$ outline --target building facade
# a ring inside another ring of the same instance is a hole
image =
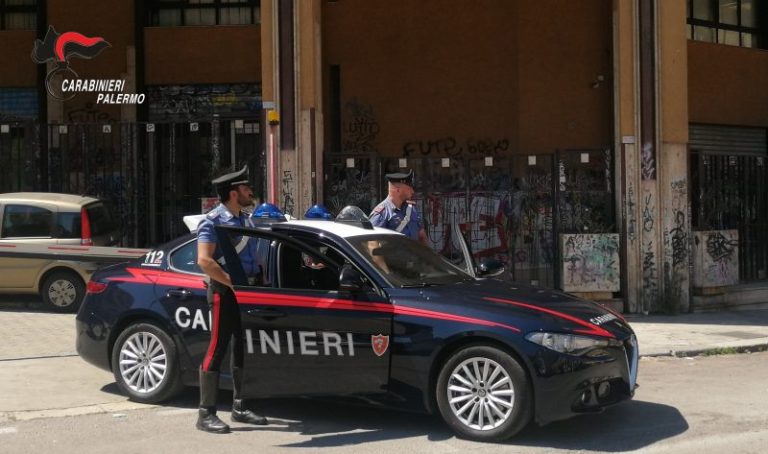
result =
[[[628,313],[715,308],[726,301],[758,301],[768,266],[766,166],[768,107],[768,6],[756,0],[509,0],[449,1],[369,0],[117,1],[111,2],[22,0],[1,2],[0,72],[0,119],[8,127],[0,137],[1,166],[19,170],[1,176],[0,191],[34,189],[88,192],[113,198],[124,215],[127,241],[141,246],[181,233],[180,215],[200,210],[212,193],[206,183],[217,169],[248,162],[261,197],[299,215],[314,202],[324,202],[333,212],[350,203],[369,209],[385,196],[384,174],[404,167],[415,169],[417,196],[432,247],[448,257],[455,253],[457,231],[466,236],[476,256],[503,259],[515,280],[559,288],[610,303]],[[125,79],[128,92],[146,94],[143,105],[100,106],[92,93],[59,102],[46,93],[43,82],[51,66],[35,64],[28,58],[34,39],[43,39],[48,27],[106,38],[112,46],[93,59],[72,58],[69,65],[82,78]]]

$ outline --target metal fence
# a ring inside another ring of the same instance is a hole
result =
[[[42,126],[47,129],[47,152],[42,154],[38,140],[39,126],[32,123],[10,125],[7,132],[0,134],[0,192],[25,191],[43,191],[79,194],[97,197],[110,202],[120,223],[123,246],[152,246],[176,237],[187,231],[182,222],[182,216],[201,212],[207,198],[216,197],[210,181],[214,175],[234,165],[250,164],[254,192],[264,194],[264,159],[256,123],[240,123],[236,129],[234,121],[215,119],[209,122],[80,124]]]
[[[768,267],[768,164],[765,157],[745,154],[706,153],[694,151],[691,155],[690,165],[691,173],[691,194],[692,226],[695,231],[737,229],[739,233],[739,277],[742,282],[747,282],[766,279],[766,271]]]
[[[32,122],[4,122],[0,127],[0,193],[7,192],[32,191],[40,187],[39,163],[40,159],[39,132],[39,126]]]
[[[414,169],[417,204],[423,216],[431,248],[447,256],[459,254],[452,227],[456,223],[469,239],[471,248],[476,258],[491,257],[504,261],[515,280],[553,287],[558,283],[558,255],[557,238],[560,233],[610,233],[615,231],[613,161],[612,151],[606,150],[566,150],[546,155],[466,159],[458,158],[409,158],[404,162],[399,158],[378,158],[374,155],[334,154],[325,158],[326,172],[325,203],[334,213],[349,204],[358,205],[367,212],[386,196],[383,174],[397,171],[402,166]]]

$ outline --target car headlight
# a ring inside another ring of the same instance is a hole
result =
[[[603,339],[577,335],[559,333],[541,332],[533,332],[524,337],[529,341],[535,343],[544,347],[561,353],[565,353],[575,355],[581,355],[595,348],[602,348],[616,346],[621,346],[620,342],[614,339]]]

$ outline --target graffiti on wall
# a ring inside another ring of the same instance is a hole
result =
[[[149,108],[150,121],[173,120],[187,120],[209,118],[214,114],[218,114],[223,117],[258,117],[262,104],[260,84],[228,84],[224,85],[167,85],[147,86],[146,91]]]
[[[378,202],[374,176],[373,162],[371,158],[358,156],[354,158],[355,167],[347,167],[345,158],[328,159],[326,167],[327,171],[325,178],[325,196],[324,201],[325,205],[331,212],[336,214],[347,205],[359,206],[367,215]]]
[[[562,257],[562,290],[570,292],[612,292],[619,291],[620,287],[619,234],[565,234],[561,237]]]
[[[472,194],[468,201],[466,193],[446,193],[442,194],[431,194],[424,199],[417,201],[417,205],[421,211],[431,248],[446,255],[456,245],[451,237],[451,225],[459,224],[462,231],[469,231],[470,248],[475,256],[506,255],[507,251],[506,233],[503,225],[505,199],[503,194]]]
[[[656,170],[655,151],[652,143],[644,143],[642,147],[641,154],[641,175],[643,180],[652,180],[656,178]]]
[[[630,182],[627,190],[626,201],[627,236],[629,241],[633,244],[637,238],[637,220],[635,216],[635,208],[636,206],[634,188],[633,184]]]
[[[659,272],[655,248],[653,240],[655,229],[655,206],[653,194],[646,190],[643,197],[642,220],[642,230],[643,234],[642,249],[642,280],[643,284],[642,291],[643,311],[648,312],[651,308],[651,304],[658,300],[659,292]]]
[[[671,183],[672,194],[671,209],[673,222],[668,236],[669,244],[668,250],[671,250],[672,265],[675,269],[682,265],[687,265],[688,261],[688,233],[686,216],[687,210],[687,185],[686,180],[676,180]]]
[[[346,102],[345,107],[346,122],[343,126],[343,135],[342,148],[345,153],[373,153],[377,152],[376,139],[380,131],[380,127],[376,119],[372,105],[360,103],[356,97]]]
[[[97,107],[92,102],[88,102],[81,108],[75,109],[67,111],[67,118],[69,123],[93,123],[114,121],[115,119],[110,114],[110,113]]]
[[[739,280],[739,239],[738,230],[694,231],[695,260],[694,265],[694,287],[715,287],[738,284]]]
[[[402,148],[404,157],[422,157],[426,156],[449,157],[498,156],[507,151],[510,146],[510,141],[506,138],[494,139],[490,138],[478,139],[470,137],[464,140],[457,140],[455,137],[450,136],[435,139],[415,140],[404,143]]]
[[[293,175],[291,170],[284,170],[282,180],[280,201],[281,199],[281,208],[284,213],[294,215],[295,203],[293,196],[294,186],[294,182]]]

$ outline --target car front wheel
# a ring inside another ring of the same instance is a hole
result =
[[[524,428],[531,420],[533,402],[530,385],[524,369],[517,360],[507,353],[495,347],[480,345],[473,345],[457,351],[444,363],[437,381],[436,396],[439,409],[444,420],[456,433],[465,438],[480,441],[500,441],[511,437]]]
[[[179,393],[183,387],[180,378],[176,347],[173,341],[167,333],[159,327],[151,323],[141,322],[130,326],[121,333],[115,342],[112,353],[112,368],[115,379],[120,389],[129,396],[131,400],[144,403],[157,403],[168,399]]]

